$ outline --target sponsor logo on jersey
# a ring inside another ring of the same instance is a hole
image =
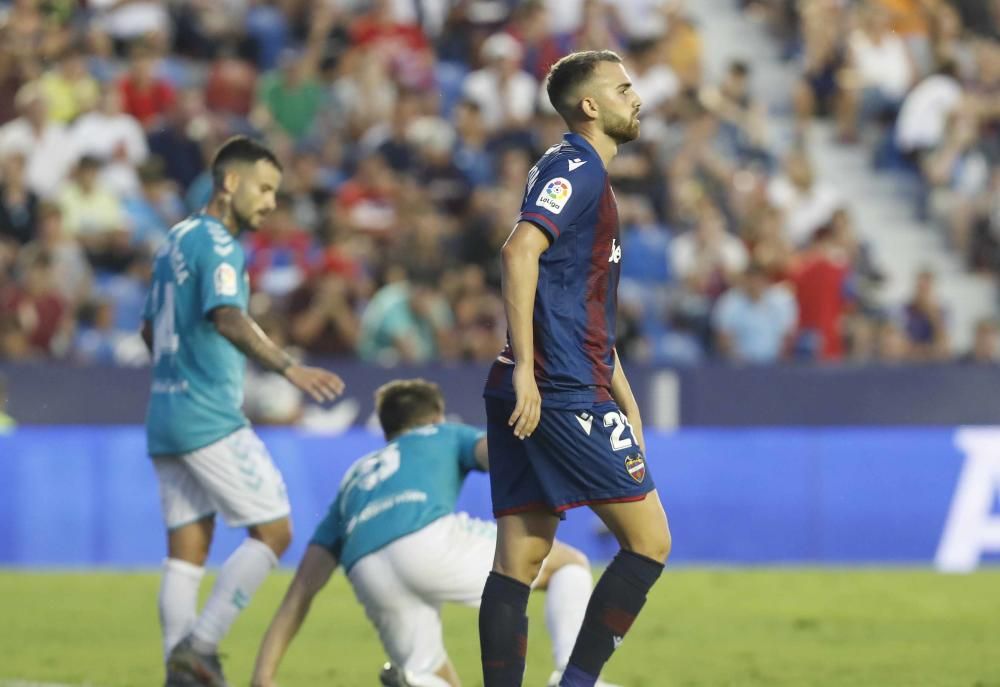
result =
[[[573,171],[586,164],[587,162],[586,160],[582,160],[579,158],[573,160],[569,160],[568,163],[569,171]]]
[[[621,262],[622,256],[622,249],[621,245],[617,243],[617,239],[613,238],[612,242],[611,251],[609,257],[608,262],[617,264]]]
[[[572,185],[567,179],[559,177],[551,180],[546,184],[540,193],[536,201],[536,205],[545,208],[554,214],[559,214],[565,206],[572,194]]]
[[[646,473],[646,468],[644,458],[640,455],[634,455],[626,458],[624,462],[625,468],[629,475],[636,483],[643,483]]]
[[[238,276],[234,267],[227,263],[220,263],[216,269],[214,275],[214,281],[215,291],[218,296],[223,296],[232,297],[238,295]]]

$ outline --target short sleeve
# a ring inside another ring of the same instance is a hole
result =
[[[559,158],[549,163],[543,171],[539,172],[533,183],[530,176],[518,221],[527,221],[539,227],[554,242],[575,224],[581,215],[593,206],[603,189],[604,175],[603,167],[593,160]]]
[[[220,306],[234,306],[244,310],[246,305],[244,290],[244,258],[241,246],[231,237],[224,237],[218,232],[214,232],[211,239],[205,241],[199,248],[198,267],[198,275],[202,314],[206,316]]]
[[[317,527],[309,543],[314,544],[322,547],[339,559],[341,555],[343,543],[340,513],[340,501],[339,496],[330,508],[327,514]]]
[[[447,427],[456,435],[459,448],[459,461],[462,472],[479,471],[483,470],[475,458],[475,450],[479,440],[485,436],[485,432],[476,428],[467,425],[457,424],[451,424]]]

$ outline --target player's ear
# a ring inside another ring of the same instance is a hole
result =
[[[583,98],[580,104],[580,108],[584,115],[588,120],[592,120],[598,118],[598,108],[595,98],[587,96]]]
[[[240,173],[235,169],[231,167],[225,172],[223,179],[223,189],[226,193],[231,195],[235,193],[240,183]]]

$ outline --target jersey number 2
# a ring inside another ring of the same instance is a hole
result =
[[[630,438],[622,438],[625,429],[630,426],[627,419],[624,414],[618,411],[612,411],[604,415],[603,423],[606,428],[614,426],[610,439],[612,450],[617,451],[629,448],[633,445]]]

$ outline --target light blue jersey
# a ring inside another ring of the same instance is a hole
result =
[[[243,249],[219,220],[201,213],[173,226],[155,259],[151,287],[144,309],[144,318],[153,322],[153,380],[146,421],[149,454],[154,456],[186,453],[211,444],[248,424],[242,411],[245,364],[245,356],[217,331],[210,318],[211,311],[220,306],[235,306],[245,311],[248,303],[249,285]]]
[[[481,469],[475,461],[475,446],[484,433],[472,427],[458,424],[437,424],[414,429],[396,438],[383,448],[356,461],[345,475],[336,498],[327,515],[318,527],[311,542],[332,551],[347,571],[360,559],[454,511],[463,481],[470,471]]]

